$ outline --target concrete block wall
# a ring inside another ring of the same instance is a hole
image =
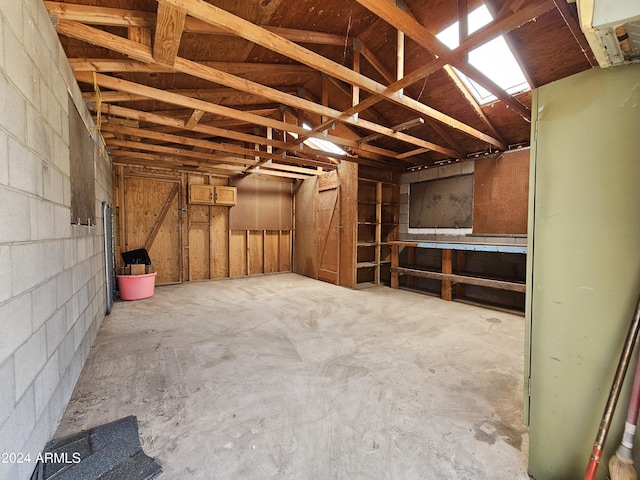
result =
[[[72,226],[70,219],[71,192],[69,150],[69,94],[77,106],[86,124],[90,126],[92,122],[48,14],[41,0],[9,0],[0,3],[0,326],[0,454],[17,454],[0,465],[0,480],[28,479],[33,470],[35,457],[54,434],[104,315],[106,304],[101,203],[112,199],[111,165],[108,159],[100,156],[96,145],[93,161],[95,166],[95,217],[97,226],[92,228]],[[25,461],[28,453],[32,457],[30,462]]]

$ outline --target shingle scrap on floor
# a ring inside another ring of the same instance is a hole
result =
[[[380,287],[354,291],[292,274],[282,274],[190,283],[156,288],[155,297],[135,302],[117,302],[111,315],[105,318],[58,431],[59,436],[126,414],[137,415],[143,448],[164,467],[159,479],[368,479],[526,480],[527,429],[522,423],[524,317],[453,302],[411,292]]]
[[[143,452],[139,439],[137,420],[134,415],[120,419],[60,438],[56,438],[48,442],[40,460],[30,480],[151,480],[161,472],[161,468],[154,460]]]

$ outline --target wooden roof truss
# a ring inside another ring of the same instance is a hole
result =
[[[107,53],[101,58],[87,58],[67,52],[78,82],[89,87],[84,94],[90,109],[101,114],[101,130],[111,155],[117,163],[192,169],[228,176],[254,173],[299,179],[335,169],[342,160],[401,170],[431,162],[430,157],[460,159],[469,154],[458,140],[461,136],[492,149],[508,149],[507,140],[450,69],[455,67],[493,94],[525,123],[530,121],[531,110],[516,97],[511,96],[466,61],[468,52],[492,38],[506,34],[558,7],[553,0],[508,0],[499,6],[495,0],[486,1],[496,20],[470,35],[465,34],[469,0],[458,0],[461,44],[452,52],[435,38],[400,0],[395,5],[386,0],[354,0],[395,29],[395,65],[387,63],[363,41],[361,37],[253,23],[203,0],[157,0],[157,12],[142,11],[51,1],[44,2],[51,15],[57,18],[57,30],[61,36],[103,49]],[[287,60],[274,62],[191,60],[179,54],[183,34],[240,38]],[[473,121],[459,119],[408,95],[407,88],[443,69],[449,75],[473,114]],[[193,87],[160,88],[145,80],[172,74],[193,79]],[[423,49],[424,61],[415,70],[405,73],[405,47],[409,39]],[[350,51],[352,62],[348,67],[313,50],[319,46],[341,46]],[[306,145],[303,141],[315,138],[330,141],[344,150],[344,154],[329,153]],[[393,122],[375,107],[388,104],[408,120]],[[303,88],[304,80],[319,75],[321,87],[317,98]],[[274,76],[287,80],[278,86],[250,79]],[[531,85],[536,86],[535,78],[515,51]],[[418,128],[432,130],[431,138],[412,133]],[[363,73],[365,64],[382,82]]]

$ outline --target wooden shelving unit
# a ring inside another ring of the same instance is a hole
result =
[[[356,264],[358,284],[369,284],[373,285],[390,284],[391,247],[389,242],[398,239],[399,221],[399,185],[395,183],[359,178],[358,183],[358,216],[357,259]]]

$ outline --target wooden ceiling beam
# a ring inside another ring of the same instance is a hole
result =
[[[303,148],[294,149],[292,145],[276,140],[269,140],[265,138],[240,132],[200,124],[195,126],[192,131],[184,130],[184,121],[170,117],[153,114],[146,112],[123,107],[103,104],[101,108],[103,116],[103,121],[111,121],[112,116],[120,117],[137,121],[151,123],[181,130],[187,133],[197,132],[208,136],[225,138],[244,143],[258,143],[262,145],[270,145],[276,148],[280,148],[291,153],[288,153],[286,158],[291,158],[293,162],[297,161],[296,155],[290,152],[302,153]],[[329,158],[327,153],[315,149],[304,147],[305,160],[310,166],[326,166],[332,164],[317,159]],[[346,160],[350,160],[347,155],[342,156],[340,155],[331,154],[333,158],[338,158]],[[89,108],[95,111],[95,105],[90,105]],[[312,154],[315,158],[311,158]]]
[[[506,18],[498,19],[475,32],[467,37],[454,52],[464,55],[478,46],[500,35],[513,30],[553,8],[548,1],[542,4],[523,9]],[[387,93],[396,92],[420,80],[441,69],[447,64],[443,58],[434,58],[434,59],[405,76],[402,80],[396,81],[387,86]],[[384,100],[384,96],[370,96],[358,105],[343,112],[338,120],[342,120],[351,116],[357,112],[361,112]],[[395,78],[388,70],[386,74],[381,72],[385,78]],[[497,146],[504,149],[506,145]],[[327,127],[322,125],[317,128]]]
[[[156,13],[124,9],[74,4],[47,0],[44,3],[49,13],[54,15],[60,20],[69,20],[94,25],[124,27],[132,27],[155,28],[156,24]],[[320,32],[270,26],[264,24],[264,28],[294,42],[314,44],[344,46],[346,41],[344,36]],[[184,32],[189,33],[223,35],[231,35],[225,30],[192,17],[186,17],[184,25]],[[351,43],[351,39],[347,39],[347,43]]]
[[[76,72],[76,79],[80,82],[91,84],[97,83],[99,86],[146,96],[151,99],[188,108],[199,109],[207,112],[232,118],[265,127],[271,127],[278,130],[286,130],[301,135],[309,136],[329,141],[342,146],[369,152],[386,157],[393,157],[395,152],[380,148],[367,145],[361,146],[355,141],[335,136],[312,132],[301,127],[270,118],[257,115],[193,98],[175,94],[148,86],[100,74],[93,75],[87,72]],[[404,135],[400,133],[396,135]]]
[[[194,138],[164,133],[154,131],[146,129],[138,129],[116,126],[105,124],[102,129],[105,131],[161,141],[176,144],[186,145],[212,151],[224,152],[249,157],[245,159],[230,159],[226,158],[224,161],[241,165],[255,165],[256,163],[253,158],[256,154],[255,150],[235,145],[215,142]],[[267,161],[280,162],[285,158],[290,162],[296,162],[304,165],[307,159],[290,156],[288,157],[269,153],[263,151],[259,151],[259,156]],[[327,170],[335,170],[337,166],[331,163],[321,163],[316,161],[314,162],[309,162],[309,167],[326,169]]]
[[[520,6],[528,0],[507,0],[500,9],[497,13],[497,16],[500,17],[507,14],[508,10],[515,13],[522,7]]]
[[[204,114],[205,112],[201,110],[195,109],[185,124],[185,128],[191,130],[195,127],[195,126],[200,120]]]
[[[316,103],[287,94],[275,89],[207,67],[198,63],[179,57],[175,61],[173,68],[177,71],[264,97],[297,108],[333,118],[340,116],[342,112]],[[149,48],[126,39],[77,22],[62,20],[58,22],[58,33],[119,52],[145,62],[154,63],[154,59]],[[400,132],[395,132],[391,129],[375,123],[360,119],[346,118],[341,121],[379,133],[380,133],[416,146],[427,148],[452,156],[452,150]],[[355,142],[336,137],[327,138],[313,132],[305,131],[298,134],[325,139],[337,144],[392,158],[395,152],[371,146],[358,146]],[[472,130],[493,145],[496,140],[447,116],[456,125]],[[234,117],[232,109],[210,104],[210,108],[218,107],[218,112],[225,111],[224,115]],[[259,125],[281,129],[276,120],[265,124],[263,119]],[[88,72],[76,72],[76,76],[82,75],[87,78]],[[436,111],[421,104],[425,111]],[[158,99],[158,93],[163,93],[159,90],[151,97]],[[92,84],[93,80],[84,80]],[[296,44],[289,43],[299,48]]]
[[[506,145],[505,141],[484,112],[479,104],[467,87],[462,81],[458,75],[454,72],[452,67],[447,64],[444,68],[447,74],[466,99],[467,101],[472,107],[478,116],[492,133],[497,138],[498,138]]]
[[[220,155],[210,154],[202,152],[195,152],[192,150],[188,150],[181,148],[151,144],[139,141],[134,141],[115,139],[106,140],[107,147],[119,147],[134,150],[146,151],[170,156],[178,158],[192,158],[221,164],[215,166],[222,170],[231,170],[235,171],[244,168],[249,165],[255,163],[253,159],[240,159],[236,158],[236,160],[244,160],[244,164],[238,165],[238,162],[228,162],[227,158]]]
[[[439,123],[431,119],[427,119],[426,121],[429,126],[444,140],[445,144],[449,145],[453,149],[457,149],[458,147],[456,143],[450,135],[448,131]],[[466,156],[461,152],[460,158],[464,158]]]
[[[181,157],[175,157],[164,154],[147,153],[138,151],[133,151],[117,149],[111,149],[109,152],[114,164],[118,164],[139,165],[155,167],[162,167],[172,169],[179,167],[185,167],[193,169],[201,170],[205,169],[209,172],[214,172],[218,175],[227,176],[235,176],[242,172],[236,168],[232,170],[218,164],[212,164],[202,160],[193,159]]]
[[[304,180],[309,178],[313,175],[298,174],[294,173],[284,172],[274,170],[270,170],[263,167],[258,166],[248,171],[244,172],[243,171],[243,175],[250,175],[248,174],[257,175],[269,175],[271,176],[288,178]]]
[[[469,64],[461,53],[449,49],[424,27],[407,13],[389,4],[388,0],[355,0],[360,4],[399,30],[404,32],[421,46],[457,68],[486,89],[529,121],[532,117],[529,109],[506,92],[474,67]]]
[[[387,83],[392,83],[396,80],[394,75],[390,73],[386,67],[378,58],[365,44],[360,41],[354,41],[354,51],[357,47],[362,55],[373,68],[384,78]]]
[[[174,69],[154,63],[148,63],[134,60],[124,59],[90,58],[70,58],[69,62],[74,71],[84,71],[106,73],[175,73]],[[228,73],[236,74],[291,75],[305,75],[316,74],[316,71],[305,65],[270,63],[272,64],[259,63],[224,62],[199,62],[200,64]]]
[[[254,95],[241,92],[231,88],[221,87],[222,88],[204,89],[170,89],[165,91],[182,95],[193,98],[210,101],[217,103],[222,99],[234,100],[237,102],[244,100],[253,100],[252,104],[259,105],[257,99],[264,100],[264,97]],[[100,91],[100,100],[106,103],[138,101],[148,101],[149,99],[145,96],[116,91]],[[83,92],[83,98],[88,101],[97,101],[97,96],[95,92]],[[250,104],[236,103],[236,108]],[[227,107],[231,103],[228,100]]]
[[[225,29],[230,32],[268,49],[300,62],[327,74],[333,76],[377,95],[383,95],[388,99],[420,114],[429,116],[463,132],[494,145],[500,145],[499,141],[445,114],[412,99],[387,90],[385,86],[369,78],[273,33],[213,5],[195,0],[163,0],[186,9],[189,15]],[[420,146],[424,146],[450,155],[449,149],[435,148],[413,142],[408,142]],[[397,133],[398,137],[393,138],[401,139],[403,134]],[[384,4],[388,5],[388,0],[381,0]],[[358,125],[357,120],[353,120],[353,124]],[[358,126],[370,129],[363,124]],[[335,114],[330,116],[336,118]]]
[[[128,29],[128,39],[130,40],[144,45],[151,46],[152,42],[152,36],[151,29],[143,27],[129,26]]]
[[[285,172],[298,173],[303,174],[309,176],[316,176],[325,173],[321,168],[315,168],[300,167],[294,166],[275,163],[272,161],[268,161],[256,166],[257,167],[250,167],[255,170],[258,166],[261,170],[264,168],[272,170],[276,170]]]
[[[142,151],[137,153],[141,153],[146,151],[178,159],[183,162],[188,161],[187,159],[194,159],[204,161],[196,163],[199,165],[207,165],[220,170],[235,174],[241,174],[245,167],[225,164],[215,165],[208,163],[211,161],[222,163],[228,162],[229,159],[218,155],[214,155],[177,148],[166,147],[124,140],[110,139],[107,143],[107,147],[122,147],[113,151],[123,152],[122,148],[129,149],[125,151]],[[276,170],[280,173],[274,175],[292,178],[307,178],[322,173],[314,169],[271,164],[264,167]],[[250,168],[254,169],[260,166],[256,165]],[[255,163],[253,160],[246,163]]]
[[[156,62],[162,65],[173,66],[177,55],[184,27],[186,16],[186,12],[178,7],[159,1],[158,6],[153,51],[153,55]]]

